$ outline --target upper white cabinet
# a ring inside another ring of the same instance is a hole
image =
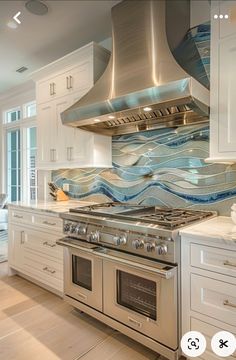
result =
[[[236,120],[235,116],[236,88],[236,1],[212,1],[211,22],[212,31],[211,44],[211,106],[210,125],[211,129],[210,134],[210,157],[207,161],[224,162],[236,162]],[[216,20],[216,14],[218,17]]]
[[[110,167],[112,163],[111,158],[111,138],[66,126],[62,124],[60,114],[67,108],[72,105],[89,91],[96,81],[102,74],[107,65],[109,58],[109,51],[94,43],[90,43],[82,48],[46,66],[33,74],[33,78],[36,82],[37,122],[37,139],[38,143],[37,162],[37,168],[47,170],[65,168],[88,167]]]

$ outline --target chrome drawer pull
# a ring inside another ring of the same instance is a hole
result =
[[[223,303],[224,306],[230,306],[228,307],[236,308],[236,304],[234,304],[230,302],[228,301],[230,300],[225,300]]]
[[[223,265],[227,266],[234,267],[236,268],[236,263],[233,263],[227,260],[225,261],[224,261]]]
[[[87,300],[87,296],[81,293],[77,292],[76,291],[76,295],[85,300]]]
[[[46,241],[42,244],[45,246],[51,247],[55,247],[57,245],[55,244],[51,244]]]
[[[44,224],[52,226],[55,226],[56,224],[57,223],[52,223],[47,221],[43,221],[43,225]]]
[[[52,274],[53,274],[57,271],[54,270],[51,270],[47,267],[45,267],[44,266],[43,271],[46,271]]]
[[[13,216],[16,218],[22,219],[24,217],[16,214]]]
[[[141,323],[134,319],[130,317],[128,317],[128,321],[134,325],[138,326],[140,329],[142,327],[142,323]]]

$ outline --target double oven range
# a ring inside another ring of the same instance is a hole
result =
[[[213,217],[215,213],[208,211],[197,211],[182,209],[171,209],[113,202],[76,208],[62,214],[64,238],[58,240],[58,244],[64,246],[64,296],[72,305],[109,325],[166,357],[171,360],[176,360],[179,356],[180,316],[180,243],[179,229],[189,224]]]

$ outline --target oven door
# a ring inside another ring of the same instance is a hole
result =
[[[59,240],[57,243],[64,246],[64,294],[73,298],[102,312],[102,259],[91,251],[95,246],[78,240],[76,240],[76,248],[74,245],[74,241],[68,238]]]
[[[145,335],[169,347],[174,350],[178,348],[178,322],[177,311],[178,307],[177,286],[177,267],[171,267],[171,276],[164,276],[165,270],[168,275],[168,268],[160,264],[161,272],[145,268],[145,264],[137,263],[137,268],[131,254],[129,263],[127,265],[125,261],[104,259],[103,264],[104,313]],[[149,264],[154,262],[147,261]]]

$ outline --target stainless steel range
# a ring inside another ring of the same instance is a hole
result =
[[[179,342],[180,312],[179,289],[180,243],[179,229],[184,226],[216,216],[215,212],[180,209],[172,209],[113,202],[76,208],[60,215],[64,220],[64,232],[66,236],[57,242],[64,247],[64,287],[65,299],[73,305],[122,332],[171,360],[179,359]]]

